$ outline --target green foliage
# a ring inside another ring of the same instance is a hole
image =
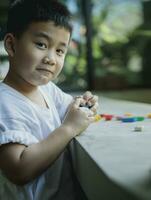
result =
[[[93,15],[92,19],[93,29],[93,37],[91,38],[92,48],[92,52],[94,63],[93,70],[94,68],[94,78],[95,82],[100,80],[100,85],[102,80],[111,80],[117,82],[118,84],[111,83],[107,87],[112,89],[112,84],[117,86],[117,90],[121,83],[124,83],[123,87],[130,87],[143,85],[143,80],[142,75],[144,68],[145,58],[149,63],[149,53],[143,53],[151,50],[146,48],[150,48],[148,44],[150,40],[151,36],[150,21],[145,20],[145,22],[143,17],[146,12],[144,5],[148,3],[138,0],[128,1],[120,0],[122,1],[106,0],[93,0]],[[68,84],[70,83],[71,88],[80,89],[84,89],[87,85],[87,73],[86,48],[86,42],[85,33],[83,32],[79,37],[77,44],[77,46],[74,51],[70,49],[66,60],[65,67],[63,71],[63,79],[61,79],[66,81],[62,82],[65,86],[65,82]],[[77,5],[80,6],[76,14],[76,19],[81,26],[81,30],[85,30],[85,26],[83,26],[83,20],[80,13],[82,11],[81,6],[81,1],[77,0]],[[149,6],[147,6],[148,12],[151,13],[151,5],[149,10]],[[106,89],[106,83],[102,86]],[[96,83],[98,88],[99,83]],[[151,18],[148,16],[148,20]],[[148,73],[145,71],[146,75]]]

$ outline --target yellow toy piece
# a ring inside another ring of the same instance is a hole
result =
[[[151,118],[151,114],[150,112],[147,116],[147,118]]]
[[[124,116],[130,117],[134,115],[131,113],[126,113],[125,112]]]
[[[98,113],[96,116],[95,114],[95,122],[99,121],[100,119],[101,121],[101,117]]]

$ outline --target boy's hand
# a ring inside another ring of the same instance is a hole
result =
[[[88,91],[83,94],[84,95],[79,97],[83,98],[84,101],[82,102],[81,106],[88,107],[92,112],[93,110],[94,115],[95,114],[97,113],[98,105],[98,96],[94,95],[89,91]],[[78,98],[77,96],[76,98]]]
[[[84,101],[83,97],[82,96],[82,98],[78,97],[79,98],[75,98],[75,99],[70,105],[63,122],[62,125],[66,126],[66,127],[70,128],[71,132],[74,138],[77,134],[78,135],[84,131],[89,125],[91,123],[95,121],[94,113],[92,111],[92,113],[82,109],[81,109],[80,105],[85,102]]]

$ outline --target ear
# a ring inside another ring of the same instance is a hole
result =
[[[11,33],[7,33],[5,36],[4,41],[4,45],[5,49],[7,52],[9,56],[13,57],[15,52],[15,43],[16,39],[14,35]]]

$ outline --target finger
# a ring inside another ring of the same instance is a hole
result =
[[[89,124],[90,123],[96,122],[95,121],[95,117],[88,117]]]
[[[74,102],[73,103],[74,106],[78,108],[79,108],[82,103],[83,105],[83,100],[84,102],[83,98],[76,98]]]
[[[93,110],[92,112],[90,109],[89,109],[85,107],[80,107],[80,110],[85,113],[86,113],[87,116],[94,116]]]
[[[80,106],[81,107],[85,106],[86,102],[81,94],[80,96],[78,96],[74,97],[75,100],[80,98],[81,100],[82,98]]]
[[[98,103],[95,103],[95,104],[90,110],[94,112],[94,114],[96,114],[99,106]]]
[[[95,116],[97,113],[97,109],[95,108],[91,108],[91,110],[94,114]]]
[[[91,99],[87,100],[92,104],[96,104],[94,103],[98,102],[98,96],[94,95]]]
[[[91,109],[97,102],[98,105],[98,96],[94,95],[93,98],[92,98],[86,102],[87,106]]]
[[[92,93],[90,91],[86,91],[83,96],[83,98],[87,101],[93,97]]]
[[[74,97],[74,99],[81,98],[83,98],[83,96],[82,95]]]
[[[92,107],[91,109],[98,109],[99,105],[97,101]]]

